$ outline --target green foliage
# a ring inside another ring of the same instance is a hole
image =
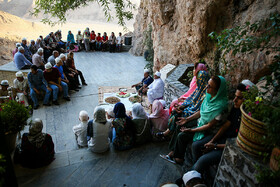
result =
[[[101,7],[108,21],[112,20],[113,18],[110,12],[111,12],[110,5],[113,5],[116,12],[116,16],[118,20],[118,24],[122,26],[125,26],[125,22],[132,19],[133,15],[132,10],[134,10],[136,6],[137,5],[133,4],[130,0],[54,0],[56,1],[50,0],[36,0],[35,2],[35,6],[33,12],[31,12],[32,15],[37,16],[41,13],[43,13],[46,17],[41,20],[43,23],[47,23],[48,24],[53,25],[66,22],[66,16],[68,11],[77,9],[81,7],[87,6],[90,2],[97,2]]]
[[[6,102],[1,104],[0,107],[0,123],[1,121],[0,128],[3,129],[4,129],[4,133],[16,133],[22,130],[27,123],[28,118],[30,117],[29,110],[24,105],[24,103],[19,103],[13,100],[10,100]]]
[[[153,48],[152,31],[152,27],[150,24],[147,29],[144,33],[144,45],[146,49],[145,53],[147,53],[147,55],[146,59],[148,62],[145,67],[145,68],[150,70],[151,73],[150,74],[152,75],[154,64],[154,52]]]
[[[272,187],[278,186],[279,184],[280,170],[276,171],[273,171],[267,167],[262,166],[260,165],[256,165],[255,167],[258,172],[256,176],[256,179],[260,182],[261,186]]]

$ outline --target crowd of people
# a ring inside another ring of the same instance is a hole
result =
[[[101,106],[97,106],[94,111],[92,120],[89,120],[89,116],[87,112],[83,110],[79,113],[80,124],[74,126],[73,130],[79,147],[89,147],[92,152],[101,153],[109,150],[111,142],[115,150],[126,150],[153,140],[158,141],[169,141],[169,153],[160,155],[161,158],[172,163],[182,165],[186,158],[186,152],[190,152],[192,156],[191,162],[194,164],[188,169],[187,173],[176,181],[176,185],[181,186],[189,186],[187,183],[192,175],[199,179],[197,184],[203,184],[202,178],[207,179],[209,167],[219,163],[227,139],[236,137],[239,129],[241,115],[240,106],[244,100],[242,93],[247,90],[249,85],[247,82],[241,83],[237,86],[232,105],[228,100],[227,83],[224,77],[220,76],[210,76],[205,65],[201,63],[195,63],[193,73],[193,78],[190,84],[189,89],[184,95],[172,102],[169,108],[166,108],[166,104],[163,99],[164,89],[164,82],[162,81],[160,72],[155,72],[153,78],[150,74],[148,70],[144,70],[144,77],[141,82],[131,86],[136,88],[139,95],[147,95],[152,110],[148,114],[140,103],[133,104],[132,111],[127,112],[124,104],[119,102],[112,108],[106,111]],[[80,76],[82,84],[86,85],[82,72],[76,69],[72,51],[66,56],[56,49],[48,59],[49,62],[45,64],[37,59],[45,55],[43,47],[38,49],[36,55],[25,56],[25,44],[23,39],[22,46],[18,47],[18,53],[16,53],[15,58],[24,58],[28,63],[28,58],[32,58],[32,62],[36,61],[36,65],[32,64],[27,64],[31,70],[26,79],[21,72],[17,72],[14,84],[16,94],[18,99],[27,102],[28,88],[28,84],[30,89],[30,95],[34,104],[34,109],[39,107],[37,98],[41,90],[46,92],[43,104],[49,106],[49,99],[52,91],[53,97],[53,103],[58,105],[57,98],[58,91],[63,91],[63,96],[66,100],[70,100],[68,93],[68,87],[75,90],[79,87],[79,83],[78,76]],[[44,147],[48,149],[46,164],[53,156],[53,144],[48,135],[42,133],[42,123],[38,118],[30,128],[29,135],[24,135],[25,139],[29,144],[33,142],[33,146],[42,148],[43,143],[50,143]],[[96,37],[94,31],[90,32],[87,28],[83,34],[79,31],[76,37],[76,41],[81,48],[82,40],[87,51],[91,49],[98,50],[102,50],[105,43],[99,39],[100,33]],[[66,46],[75,42],[73,34],[69,31]],[[8,89],[8,85],[7,80],[1,83],[1,93]],[[33,139],[34,129],[40,134],[40,142]],[[108,41],[117,40],[113,33]],[[111,46],[109,41],[110,50],[114,50],[117,45]],[[104,33],[105,40],[107,41],[106,37],[106,33]]]

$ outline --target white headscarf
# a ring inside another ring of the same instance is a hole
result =
[[[94,117],[93,115],[94,122],[103,123],[107,122],[105,109],[103,107],[97,106],[94,111]]]
[[[132,108],[132,115],[133,119],[147,119],[147,115],[143,107],[140,103],[135,103]]]

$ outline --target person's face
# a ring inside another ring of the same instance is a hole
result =
[[[52,70],[52,68],[48,69],[46,69],[46,72],[50,73]]]
[[[244,100],[242,93],[240,90],[236,90],[235,94],[235,98],[233,100],[234,104],[234,108],[240,108],[240,107]]]
[[[4,91],[6,91],[8,88],[8,86],[1,85],[1,89]]]
[[[149,75],[146,71],[144,74],[144,78],[147,78]]]
[[[62,56],[61,61],[65,61],[66,59],[66,57],[63,57]]]
[[[37,53],[41,56],[43,55],[43,52],[41,52]]]
[[[81,31],[78,31],[79,36],[81,33]]]
[[[27,43],[25,39],[24,41],[23,39],[22,44],[26,45],[26,43]]]
[[[31,73],[34,74],[38,73],[37,72],[37,70],[31,69]]]
[[[69,34],[71,34],[71,31],[69,31]]]
[[[73,58],[74,54],[72,52],[70,55],[70,58]]]
[[[111,35],[114,36],[114,33],[112,31]]]
[[[35,41],[32,41],[31,44],[34,45],[35,45]]]
[[[119,33],[119,37],[120,36],[123,34]]]
[[[193,76],[196,76],[196,69],[194,67],[193,72]]]
[[[207,89],[207,93],[211,95],[213,97],[217,94],[218,90],[216,90],[216,84],[215,83],[211,78],[208,82]]]
[[[59,56],[59,53],[55,52],[57,53],[54,53],[54,56],[55,58]]]
[[[20,52],[20,53],[24,54],[24,50],[23,48]]]
[[[21,82],[25,79],[22,77],[17,77],[17,80]]]

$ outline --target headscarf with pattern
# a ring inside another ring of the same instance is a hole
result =
[[[35,118],[32,122],[29,128],[29,132],[27,137],[28,137],[29,142],[34,145],[38,148],[40,148],[43,144],[45,140],[45,135],[47,134],[43,133],[42,134],[43,124],[43,123],[41,119],[37,118]]]

